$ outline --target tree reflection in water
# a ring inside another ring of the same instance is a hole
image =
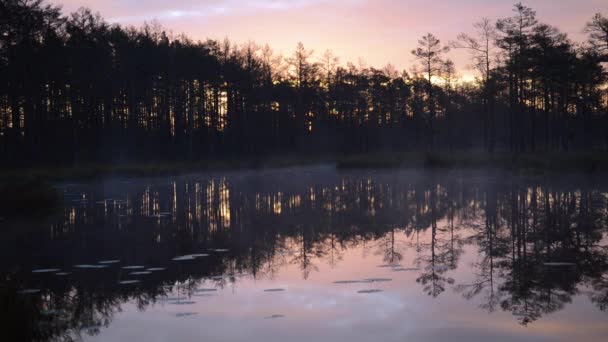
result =
[[[425,294],[439,298],[448,288],[468,299],[476,299],[482,310],[511,312],[521,324],[530,324],[542,316],[565,308],[575,295],[584,294],[603,312],[608,306],[607,186],[570,179],[539,180],[503,175],[495,178],[472,172],[430,172],[402,171],[337,173],[328,167],[312,169],[194,176],[124,182],[116,180],[93,184],[65,185],[65,208],[62,214],[42,222],[7,222],[1,234],[0,291],[2,332],[11,340],[71,340],[82,334],[94,334],[110,324],[125,302],[134,302],[141,311],[155,303],[202,293],[196,289],[231,286],[245,274],[256,279],[272,279],[283,267],[296,264],[304,280],[317,271],[320,263],[339,268],[347,251],[360,248],[364,256],[373,253],[390,266],[408,262],[419,268],[416,280]],[[166,269],[135,278],[121,266],[141,265]],[[121,262],[101,269],[77,269],[72,266],[120,258]],[[33,274],[31,269],[59,267],[69,275]],[[461,263],[463,251],[472,246],[478,254],[473,264]],[[171,261],[176,256],[202,252],[210,255],[180,262]],[[452,274],[458,269],[469,269],[471,280],[460,280]],[[25,289],[40,289],[40,293],[18,293]],[[118,283],[130,279],[142,280],[133,284]],[[407,252],[416,256],[412,261],[405,258]]]

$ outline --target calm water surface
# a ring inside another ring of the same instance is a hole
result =
[[[151,179],[119,179],[73,184],[56,184],[64,192],[65,206],[60,214],[42,221],[1,221],[0,264],[0,341],[48,340],[119,341],[465,341],[477,340],[604,341],[608,333],[608,186],[584,174],[541,179],[478,171],[337,171],[330,166],[266,171],[214,173]]]

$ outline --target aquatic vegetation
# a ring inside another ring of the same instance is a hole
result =
[[[557,266],[555,267],[564,266],[576,266],[576,264],[575,263],[567,262],[546,262],[542,264],[545,266]]]
[[[364,279],[364,281],[373,282],[389,282],[393,280],[390,278],[367,278],[369,279]]]
[[[197,303],[194,301],[189,301],[185,300],[187,301],[170,301],[166,304],[179,305],[192,305]]]
[[[175,316],[180,318],[183,317],[187,317],[197,315],[199,314],[195,312],[185,312],[183,313],[179,313],[175,314]]]
[[[186,255],[182,256],[175,257],[171,260],[176,261],[185,261],[194,260],[197,258],[192,255]]]
[[[418,271],[421,269],[419,268],[396,268],[391,271],[397,272],[414,271]]]
[[[203,288],[201,289],[195,289],[194,292],[215,292],[218,290],[214,288]]]
[[[287,317],[284,315],[279,314],[275,314],[270,316],[265,317],[265,319],[277,319]]]
[[[82,264],[80,265],[76,265],[72,266],[75,268],[82,269],[101,269],[106,268],[109,266],[107,265],[96,265],[86,264]]]
[[[368,283],[373,282],[370,280],[344,280],[340,281],[335,281],[332,283],[337,284],[353,284]]]
[[[41,290],[39,289],[24,289],[17,292],[20,294],[35,294],[41,292]]]
[[[61,271],[61,269],[51,268],[47,269],[40,269],[32,270],[32,273],[55,273]]]
[[[370,289],[368,290],[361,290],[357,291],[357,293],[364,294],[369,294],[383,292],[383,290],[379,289]]]
[[[281,292],[286,291],[285,289],[281,288],[273,288],[271,289],[265,289],[264,292]]]

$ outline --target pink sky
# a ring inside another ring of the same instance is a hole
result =
[[[510,16],[514,1],[500,0],[257,0],[55,0],[51,3],[61,4],[67,13],[82,7],[88,7],[98,12],[110,22],[139,26],[145,21],[156,19],[164,26],[176,33],[184,33],[195,39],[222,39],[226,37],[240,43],[252,40],[261,44],[267,43],[277,52],[287,55],[292,52],[299,40],[308,48],[314,49],[318,57],[328,48],[341,57],[341,62],[364,60],[371,66],[382,67],[389,62],[401,69],[409,69],[414,62],[410,52],[414,48],[419,37],[428,32],[435,34],[445,43],[456,38],[458,33],[471,31],[472,24],[482,17],[494,19]],[[529,0],[522,2],[537,11],[539,20],[556,26],[576,40],[582,41],[584,37],[582,31],[586,22],[598,11],[608,16],[608,0]],[[454,51],[449,54],[462,74],[469,75],[475,73],[467,68],[469,61],[465,51]]]

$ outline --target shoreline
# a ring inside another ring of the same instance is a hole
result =
[[[177,175],[200,172],[271,169],[332,164],[337,170],[361,169],[497,169],[532,174],[544,174],[570,172],[595,173],[608,173],[608,153],[528,153],[524,154],[498,153],[491,154],[483,153],[444,152],[436,153],[395,153],[360,154],[337,156],[274,156],[266,158],[251,158],[212,160],[192,162],[142,162],[107,164],[88,164],[76,166],[52,166],[3,168],[0,172],[0,183],[37,180],[42,181],[57,181],[69,179],[90,179],[112,177],[148,177]]]

